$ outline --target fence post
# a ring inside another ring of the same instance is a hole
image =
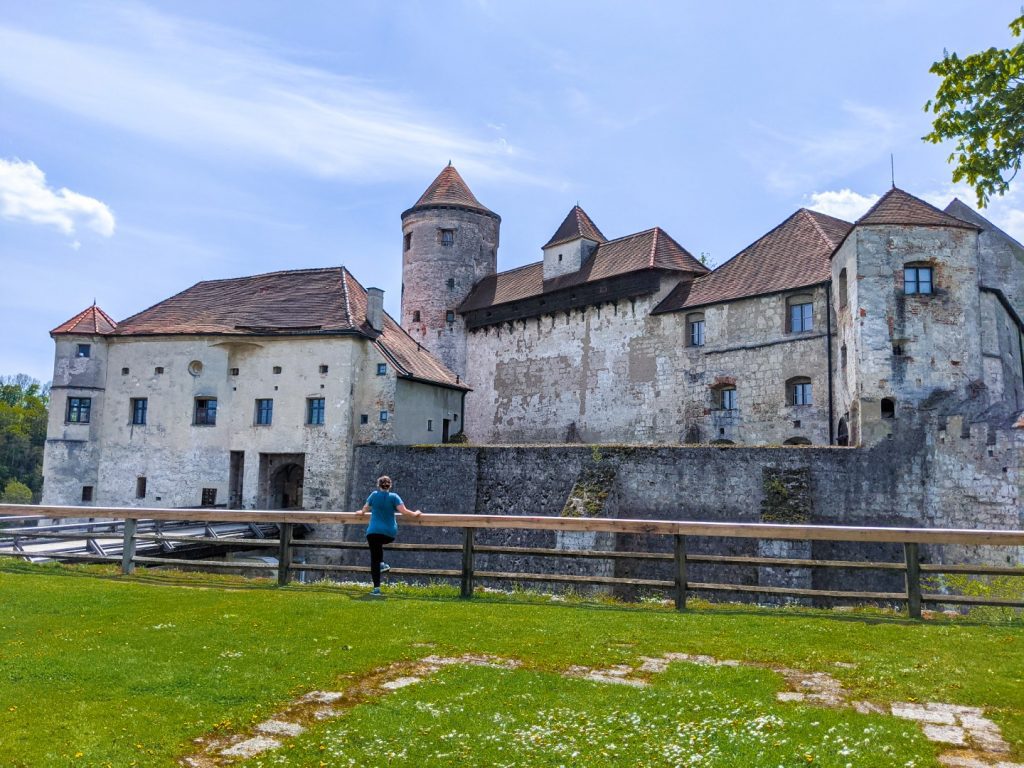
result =
[[[919,545],[915,543],[904,543],[906,570],[906,587],[908,614],[910,619],[921,619],[921,590],[919,556]]]
[[[289,581],[292,555],[292,549],[291,545],[293,530],[293,523],[282,523],[280,526],[280,540],[278,562],[278,586],[283,586],[287,585]]]
[[[474,586],[474,528],[465,528],[464,533],[460,598],[467,599],[472,598]]]
[[[685,536],[677,533],[674,537],[674,549],[675,579],[676,585],[675,606],[677,610],[682,611],[686,609],[687,575],[687,567],[685,545]]]
[[[134,571],[134,560],[136,545],[136,540],[137,520],[133,518],[126,518],[124,522],[123,533],[122,566],[121,564],[122,575],[131,575]]]

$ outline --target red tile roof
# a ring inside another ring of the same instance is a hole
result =
[[[117,327],[117,323],[99,307],[94,304],[52,330],[50,335],[67,334],[106,335],[113,333]]]
[[[401,376],[468,390],[451,371],[418,344],[389,316],[385,314],[383,329],[378,335],[366,321],[367,299],[366,289],[343,267],[275,272],[248,277],[201,282],[121,322],[113,333],[120,336],[203,334],[242,336],[355,334],[371,339],[394,363]]]
[[[416,203],[406,213],[424,208],[439,206],[453,206],[472,209],[495,216],[495,214],[480,203],[455,168],[449,163],[429,186]]]
[[[894,186],[863,216],[857,220],[856,225],[903,225],[936,226],[977,229],[976,225],[950,215]]]
[[[524,299],[568,287],[647,269],[661,269],[702,274],[709,271],[663,230],[656,228],[599,244],[580,270],[545,281],[543,277],[543,262],[538,262],[484,278],[478,282],[460,307],[461,313]]]
[[[586,212],[577,204],[568,214],[549,241],[542,248],[578,239],[585,238],[597,242],[606,242],[607,240]]]
[[[654,313],[674,311],[814,285],[830,280],[830,256],[852,227],[851,223],[807,209],[800,209],[782,223],[710,273],[678,286],[655,308]]]

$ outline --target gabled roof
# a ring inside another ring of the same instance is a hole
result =
[[[851,223],[814,211],[801,208],[779,225],[713,271],[690,282],[681,283],[655,308],[654,313],[675,311],[815,285],[830,280],[830,256],[852,227]]]
[[[1024,249],[1021,243],[958,198],[954,198],[943,211],[965,222],[974,225],[982,230],[994,232],[1011,242],[1019,248]]]
[[[570,211],[549,241],[545,244],[543,248],[579,239],[584,238],[600,243],[608,241],[586,212],[577,204]]]
[[[100,308],[94,304],[52,330],[50,335],[69,334],[98,335],[108,335],[114,332],[117,326],[116,322]]]
[[[593,282],[641,270],[660,269],[702,274],[709,271],[661,228],[655,228],[599,244],[580,270],[545,281],[543,277],[543,262],[538,262],[483,278],[476,284],[459,309],[466,312],[524,299],[575,285]]]
[[[468,389],[451,371],[418,344],[386,313],[382,331],[378,333],[366,322],[367,292],[345,267],[327,268],[283,271],[239,278],[201,282],[123,321],[116,327],[115,336],[175,335],[277,336],[296,335],[359,335],[371,340],[393,361],[401,376],[461,389]]]
[[[901,225],[936,226],[978,229],[976,225],[950,215],[894,186],[863,216],[857,220],[856,225]]]
[[[474,210],[494,216],[498,216],[479,202],[454,166],[449,163],[428,187],[415,204],[403,214],[430,207],[458,207]]]

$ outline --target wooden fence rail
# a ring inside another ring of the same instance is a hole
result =
[[[780,597],[896,601],[905,602],[909,617],[921,618],[922,604],[985,605],[1024,608],[1024,601],[1016,599],[923,593],[921,575],[949,573],[997,576],[1024,576],[1023,568],[969,563],[945,564],[921,563],[920,544],[999,547],[1024,547],[1024,530],[935,529],[807,525],[531,516],[434,514],[402,519],[403,525],[462,529],[462,544],[392,544],[392,550],[461,554],[460,568],[393,568],[391,574],[459,579],[461,597],[471,598],[478,580],[629,586],[669,590],[674,594],[676,608],[684,610],[689,592],[727,592]],[[22,525],[0,529],[0,537],[121,541],[121,555],[77,553],[42,554],[13,546],[0,549],[0,556],[120,563],[123,573],[131,573],[136,565],[181,566],[206,569],[245,568],[276,570],[280,586],[288,583],[294,570],[328,573],[366,572],[363,566],[293,562],[295,551],[302,548],[333,549],[363,548],[360,542],[335,539],[295,539],[296,525],[366,525],[367,518],[350,512],[278,511],[49,506],[0,504],[0,520]],[[779,586],[689,581],[688,568],[693,563],[758,567],[896,571],[904,573],[905,588],[899,592],[813,589]],[[903,545],[903,561],[889,562],[698,554],[687,550],[687,536],[765,540],[889,543]],[[512,529],[639,534],[671,537],[671,553],[479,545],[475,538],[478,529]],[[671,579],[480,570],[475,562],[478,555],[649,561],[671,562]],[[135,554],[138,541],[157,542],[167,547],[185,543],[232,548],[276,548],[277,564],[268,563],[189,559]],[[138,532],[138,521],[179,521],[185,518],[191,523],[228,522],[278,526],[279,537],[220,539],[213,535],[169,535]],[[109,529],[85,533],[68,532],[65,525],[33,526],[37,520],[97,519],[97,529],[123,520],[120,531]]]

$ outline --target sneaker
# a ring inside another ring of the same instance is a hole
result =
[[[370,594],[373,596],[381,596],[382,594],[381,589],[378,587],[374,587],[376,588],[373,588]]]
[[[380,565],[380,572],[383,573],[387,572],[391,570],[391,566],[389,564],[382,562]]]

